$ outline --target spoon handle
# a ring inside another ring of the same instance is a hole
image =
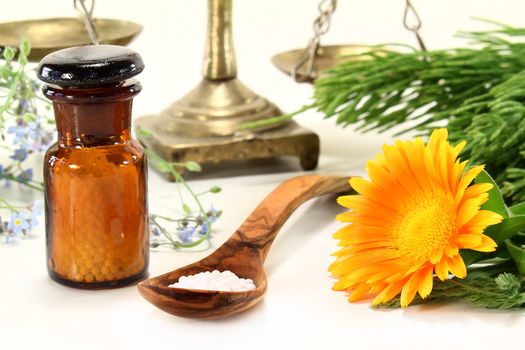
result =
[[[308,175],[295,177],[286,181],[280,185],[265,198],[238,229],[233,236],[229,239],[230,243],[243,243],[258,248],[262,261],[264,261],[274,239],[282,226],[295,210],[303,203],[312,198],[328,194],[333,194],[350,191],[349,177],[336,176],[330,175]]]

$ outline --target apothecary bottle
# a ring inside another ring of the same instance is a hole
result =
[[[145,68],[141,57],[132,50],[120,46],[98,45],[70,48],[55,52],[42,59],[38,68],[38,77],[46,83],[43,94],[53,102],[59,141],[46,152],[44,168],[46,218],[47,267],[50,277],[57,282],[75,287],[96,289],[122,286],[146,276],[149,258],[147,198],[147,165],[142,146],[131,136],[131,113],[133,97],[140,92],[141,86],[133,77]]]

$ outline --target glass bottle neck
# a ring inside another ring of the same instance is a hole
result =
[[[58,146],[69,148],[76,148],[104,146],[123,143],[131,139],[131,121],[132,99],[140,90],[140,84],[134,81],[122,83],[116,86],[106,86],[91,88],[63,88],[48,86],[44,88],[44,94],[53,101],[53,105],[58,135]]]

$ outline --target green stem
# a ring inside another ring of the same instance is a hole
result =
[[[164,235],[166,239],[168,239],[173,246],[178,247],[179,247],[181,243],[174,240],[172,238],[170,234],[156,221],[155,217],[151,216],[150,218],[153,223],[159,228],[160,232]]]
[[[3,179],[16,182],[20,184],[39,191],[43,192],[44,190],[43,186],[39,183],[34,181],[25,181],[21,180],[14,176],[9,174],[0,173],[0,179]]]
[[[198,240],[194,242],[188,244],[184,244],[184,247],[188,247],[187,248],[196,246],[208,239],[212,229],[212,225],[205,210],[202,205],[198,197],[180,174],[171,166],[171,173],[175,178],[179,182],[183,185],[193,198],[195,202],[199,208],[201,214],[205,221],[207,225],[207,230],[205,234]]]
[[[0,203],[4,203],[5,205],[4,209],[5,208],[6,208],[17,213],[19,213],[18,209],[14,206],[10,205],[5,199],[1,198],[0,199]]]
[[[201,238],[191,243],[183,243],[174,241],[170,235],[169,240],[176,248],[190,248],[198,245],[205,241],[209,238],[212,229],[212,225],[201,202],[198,197],[177,170],[176,170],[174,165],[164,160],[155,153],[150,150],[147,155],[155,162],[162,166],[162,168],[167,170],[174,178],[177,183],[177,186],[181,200],[184,204],[184,201],[180,188],[180,184],[184,187],[192,197],[198,207],[199,211],[207,226],[207,231]],[[165,236],[169,236],[168,232],[157,223],[155,216],[152,221],[153,221]]]
[[[160,215],[156,214],[150,214],[150,216],[156,218],[161,219],[172,222],[180,222],[185,221],[192,222],[196,222],[199,220],[195,217],[191,216],[186,217],[182,219],[176,219]]]
[[[477,292],[481,292],[485,294],[489,294],[497,296],[501,293],[497,293],[493,292],[483,289],[474,287],[466,283],[462,283],[456,279],[452,279],[448,281],[449,283],[457,285],[466,289],[472,290]]]
[[[268,118],[253,122],[244,123],[240,125],[239,129],[244,130],[253,129],[283,122],[291,119],[295,116],[301,113],[313,108],[317,105],[314,103],[312,104],[303,106],[302,108],[292,113],[282,115],[274,117]]]
[[[17,89],[21,78],[24,71],[25,65],[21,64],[20,64],[19,68],[15,74],[14,75],[14,79],[12,83],[11,81],[11,84],[8,95],[4,103],[0,109],[0,121],[2,122],[4,121],[3,114],[8,110],[11,105]]]

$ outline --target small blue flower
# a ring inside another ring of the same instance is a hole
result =
[[[14,235],[19,235],[26,231],[30,229],[30,226],[24,214],[22,213],[13,212],[11,215],[10,220],[7,225],[7,228],[8,232]]]
[[[162,236],[161,235],[161,231],[159,227],[155,225],[151,227],[151,234],[156,237]]]
[[[18,144],[24,138],[25,138],[27,130],[23,122],[17,122],[17,124],[12,126],[8,127],[7,132],[9,134],[14,134],[13,144]]]
[[[29,220],[30,220],[30,225],[31,227],[35,227],[38,226],[39,222],[39,215],[35,215],[34,213],[31,213]]]
[[[36,200],[31,207],[31,213],[30,217],[31,227],[37,226],[39,223],[39,218],[43,211],[43,202],[40,200]]]
[[[40,123],[37,121],[36,121],[28,124],[27,129],[27,134],[30,138],[35,139],[36,139],[39,137],[41,128],[40,127]]]
[[[17,161],[21,162],[28,158],[28,154],[27,150],[23,147],[20,148],[16,149],[14,153],[10,158]]]
[[[28,141],[30,146],[29,147],[31,150],[36,152],[45,150],[53,141],[52,133],[48,130],[42,127],[42,118],[39,117],[36,121],[29,123],[27,127],[27,131]]]
[[[43,213],[44,205],[42,200],[38,199],[36,200],[35,200],[31,206],[31,211],[37,215],[41,215]]]
[[[199,234],[201,235],[205,235],[207,233],[208,229],[208,224],[205,222],[203,222],[200,226]]]
[[[195,231],[195,227],[193,226],[184,226],[186,227],[181,227],[177,228],[177,233],[182,242],[185,243],[191,242],[191,238],[193,234]]]
[[[32,181],[33,177],[33,170],[31,169],[27,169],[20,173],[17,177],[20,181],[27,182]]]
[[[216,209],[212,206],[207,212],[206,214],[210,223],[212,224],[216,222],[218,218],[222,215],[222,210],[218,210]]]

